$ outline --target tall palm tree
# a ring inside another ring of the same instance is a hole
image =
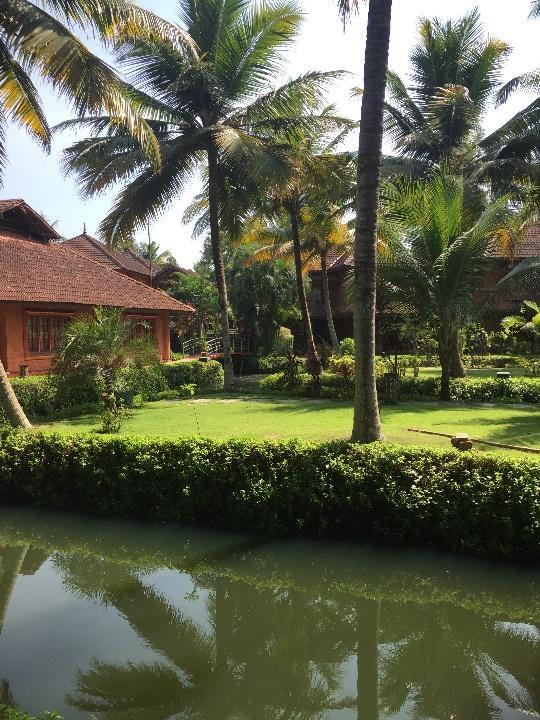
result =
[[[207,169],[210,236],[216,283],[219,294],[226,388],[230,387],[233,379],[229,322],[229,301],[223,261],[220,219],[220,176],[225,165],[240,173],[260,180],[281,166],[275,153],[266,152],[264,136],[270,126],[292,124],[319,96],[321,86],[330,79],[321,73],[311,73],[291,81],[276,90],[271,85],[281,65],[282,53],[295,40],[301,21],[301,13],[295,0],[206,0],[203,4],[192,0],[180,0],[180,21],[197,45],[199,57],[179,52],[167,42],[125,41],[119,52],[119,61],[137,88],[137,96],[146,102],[151,125],[160,141],[163,165],[159,173],[144,157],[138,144],[104,118],[87,120],[86,124],[97,136],[78,142],[66,152],[65,167],[80,174],[84,194],[91,195],[119,181],[128,181],[100,229],[104,239],[112,243],[154,219],[177,197],[202,164]]]
[[[428,172],[436,165],[444,164],[478,184],[489,182],[498,195],[511,192],[519,198],[538,182],[538,156],[540,149],[540,103],[534,102],[486,137],[483,133],[482,122],[489,107],[503,102],[520,87],[540,87],[538,72],[528,73],[501,86],[502,71],[510,52],[509,46],[501,40],[485,37],[479,11],[475,9],[461,18],[447,21],[425,19],[420,22],[418,43],[411,52],[411,85],[391,71],[388,75],[389,98],[386,106],[385,129],[399,155],[385,159],[385,168],[390,172],[405,174]]]
[[[356,202],[356,224],[354,254],[355,267],[354,286],[355,389],[354,415],[352,441],[368,443],[380,440],[382,435],[376,384],[376,335],[375,331],[377,264],[377,225],[382,156],[384,108],[388,65],[392,8],[392,0],[369,0],[363,91],[359,144]],[[339,9],[345,19],[357,4],[358,0],[338,0]]]
[[[8,422],[13,427],[25,429],[30,429],[32,426],[16,396],[11,383],[8,377],[3,364],[0,359],[0,407]]]
[[[398,181],[385,187],[383,210],[387,223],[395,222],[396,237],[383,244],[380,250],[380,266],[382,278],[387,281],[398,299],[435,319],[438,337],[441,368],[441,400],[448,400],[450,396],[450,379],[453,374],[452,365],[456,355],[460,329],[466,319],[474,310],[473,301],[486,260],[486,252],[491,242],[496,242],[501,227],[512,221],[513,213],[504,197],[480,209],[470,205],[462,178],[448,175],[443,170],[434,172],[427,181]],[[527,280],[540,277],[540,260],[531,260],[518,265],[495,286],[494,293],[509,292]]]

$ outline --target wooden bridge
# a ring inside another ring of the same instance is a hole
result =
[[[198,338],[187,341],[182,344],[182,354],[195,358],[205,357],[213,359],[218,359],[223,357],[223,343],[222,338],[216,337],[210,338]],[[249,339],[238,335],[231,335],[231,354],[235,356],[243,356],[251,354],[251,344]]]

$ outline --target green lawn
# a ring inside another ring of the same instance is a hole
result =
[[[133,411],[122,432],[126,434],[148,435],[172,438],[197,434],[218,438],[237,436],[251,436],[277,439],[295,437],[319,441],[348,438],[352,422],[352,402],[297,399],[270,399],[220,396],[189,401],[165,401],[147,404],[144,408]],[[540,410],[536,407],[444,404],[435,402],[414,402],[381,408],[386,439],[393,442],[445,448],[451,446],[448,439],[428,436],[407,432],[411,428],[448,433],[465,432],[474,437],[508,444],[540,446]],[[42,425],[40,429],[49,429],[63,433],[92,432],[100,427],[95,415]],[[477,445],[478,450],[488,450],[486,446]]]
[[[491,368],[467,369],[467,376],[471,378],[496,378],[496,373],[502,371],[506,371],[510,372],[512,377],[521,377],[525,376],[525,371],[523,368],[515,367],[510,367],[506,368]],[[440,377],[441,372],[441,368],[420,368],[419,373],[420,377],[431,377],[435,376]],[[406,374],[408,377],[413,375],[413,369],[407,369]]]

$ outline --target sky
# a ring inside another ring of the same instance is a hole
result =
[[[36,210],[44,214],[49,222],[55,222],[57,230],[66,238],[81,233],[85,222],[89,233],[94,233],[110,207],[114,192],[87,200],[78,195],[77,178],[63,175],[60,165],[62,148],[74,140],[74,135],[62,134],[56,136],[51,154],[46,156],[36,143],[21,130],[13,127],[8,130],[7,145],[9,160],[0,194],[2,198],[23,198]],[[355,119],[359,118],[360,110],[359,101],[350,97],[350,87],[361,86],[367,12],[365,3],[359,13],[345,28],[337,15],[335,0],[301,0],[306,15],[298,41],[285,58],[283,80],[311,70],[347,70],[352,75],[329,91],[328,101],[336,104],[341,113]],[[528,20],[529,0],[514,0],[510,3],[499,0],[478,0],[477,4],[487,35],[506,41],[513,49],[504,71],[505,80],[540,65],[539,37],[540,21]],[[419,17],[456,18],[471,10],[476,4],[463,0],[394,0],[394,6],[389,67],[403,76],[407,75],[409,54],[416,41]],[[163,215],[150,229],[152,239],[164,249],[170,250],[182,267],[192,267],[201,253],[201,240],[192,240],[190,228],[182,223],[183,210],[199,189],[196,182]],[[522,93],[502,107],[491,111],[485,121],[486,131],[493,130],[531,99]],[[71,117],[70,110],[49,88],[45,87],[41,91],[46,113],[51,125]],[[141,5],[158,13],[170,20],[176,20],[177,0],[139,0]],[[137,237],[146,240],[146,232]]]

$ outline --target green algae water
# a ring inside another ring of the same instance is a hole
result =
[[[253,537],[4,509],[0,513],[0,701],[15,704],[33,713],[55,708],[66,717],[114,720],[374,720],[378,718],[442,720],[523,720],[540,715],[540,571],[534,568],[483,562],[430,552],[377,550],[366,546],[299,541],[267,542]]]

